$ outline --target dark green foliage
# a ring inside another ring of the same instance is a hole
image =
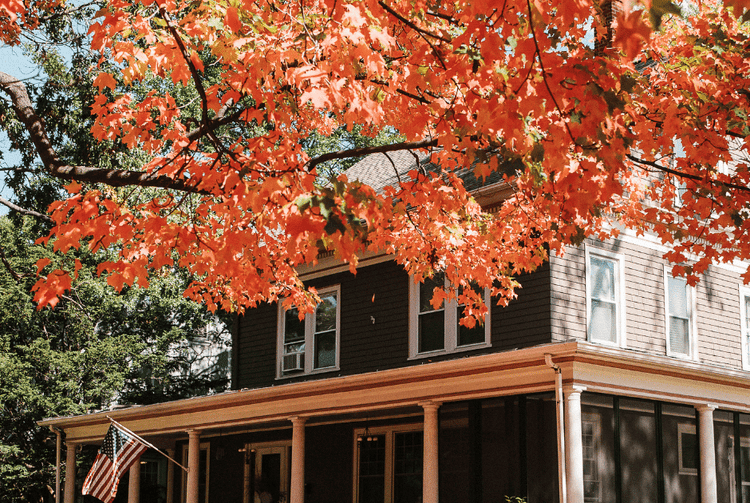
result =
[[[221,319],[181,296],[188,280],[176,273],[152,279],[149,289],[129,289],[118,295],[93,273],[100,257],[78,255],[83,265],[70,293],[53,309],[36,310],[30,290],[36,279],[36,259],[49,256],[55,263],[64,263],[73,258],[54,256],[47,249],[34,244],[33,224],[21,218],[17,226],[7,217],[0,217],[0,249],[4,258],[0,268],[0,501],[40,501],[54,484],[54,435],[49,430],[39,428],[35,423],[45,417],[81,414],[116,404],[148,403],[204,394],[227,389],[228,353],[219,358],[220,365],[199,370],[199,351],[209,343],[219,341],[219,347],[227,348],[229,335]]]

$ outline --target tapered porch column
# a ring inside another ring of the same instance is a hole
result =
[[[717,408],[712,405],[701,405],[696,407],[698,412],[699,428],[699,437],[700,481],[701,503],[716,503],[718,498],[717,493],[716,458],[715,452],[713,411]]]
[[[75,457],[78,444],[66,441],[66,454],[65,477],[64,499],[64,503],[74,503],[75,495],[76,469],[76,464]]]
[[[140,495],[140,483],[141,467],[140,458],[129,468],[128,493],[128,503],[139,503]]]
[[[584,503],[583,461],[582,428],[581,394],[585,387],[577,386],[564,386],[565,402],[565,443],[567,494],[567,503]]]
[[[438,411],[440,403],[430,401],[418,404],[424,409],[423,454],[423,503],[438,503],[439,496],[438,427]]]
[[[305,471],[305,423],[308,418],[302,417],[291,417],[293,427],[292,434],[291,463],[290,503],[304,503]]]
[[[186,503],[198,503],[199,497],[200,460],[200,431],[196,430],[188,430],[189,437],[188,450],[188,463]]]
[[[173,461],[169,461],[167,465],[167,476],[166,499],[166,503],[173,503],[174,497],[174,481],[175,465]],[[167,453],[171,458],[175,458],[175,449],[167,449]]]

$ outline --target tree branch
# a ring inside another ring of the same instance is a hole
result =
[[[134,186],[164,188],[193,193],[209,194],[211,192],[197,188],[197,181],[181,179],[174,179],[166,176],[136,171],[67,165],[60,160],[46,133],[43,120],[36,114],[25,86],[19,79],[0,71],[0,87],[11,99],[15,111],[19,119],[24,125],[47,172],[53,176],[59,178],[91,183],[101,183],[112,186]]]
[[[661,165],[653,161],[648,161],[634,156],[630,154],[626,154],[626,157],[630,160],[638,164],[645,165],[675,176],[692,180],[699,182],[703,182],[704,178],[700,176],[679,171]],[[725,187],[747,192],[750,192],[750,187],[737,184],[718,181],[711,183],[713,184],[719,184]]]
[[[14,211],[21,214],[35,217],[43,220],[47,222],[52,223],[52,219],[48,216],[44,214],[39,213],[35,211],[26,209],[16,205],[5,199],[0,196],[0,204],[2,204]]]
[[[308,171],[312,170],[316,165],[332,160],[363,156],[375,153],[383,153],[401,150],[407,150],[427,148],[437,146],[437,140],[425,140],[417,142],[405,142],[388,145],[342,150],[321,155],[308,161],[306,165]]]
[[[7,270],[11,276],[15,281],[19,281],[22,277],[12,269],[11,265],[7,259],[1,245],[0,247],[0,259]]]
[[[444,42],[451,42],[451,39],[447,37],[435,34],[427,30],[421,28],[417,26],[409,20],[398,13],[389,6],[382,0],[378,0],[378,4],[389,13],[395,17],[400,21],[416,31],[427,36],[440,40]]]

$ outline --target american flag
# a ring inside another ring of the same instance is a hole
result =
[[[105,503],[109,503],[113,501],[116,495],[118,484],[121,477],[140,457],[143,452],[147,450],[147,446],[142,443],[131,434],[118,427],[116,424],[112,424],[107,433],[93,465],[86,478],[82,490],[82,494],[94,496]]]

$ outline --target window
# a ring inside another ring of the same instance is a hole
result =
[[[477,323],[471,329],[458,323],[464,314],[464,306],[460,305],[454,300],[445,302],[436,309],[431,302],[435,288],[443,288],[448,286],[443,274],[425,279],[422,283],[410,281],[410,337],[409,354],[410,358],[473,349],[490,346],[490,316],[488,311],[483,323]],[[483,293],[484,304],[489,306],[489,290],[485,289]],[[479,287],[472,287],[479,293]]]
[[[619,256],[600,250],[592,250],[586,248],[586,275],[587,302],[588,340],[592,342],[621,346],[625,346],[624,313],[624,305],[622,260]]]
[[[395,428],[361,429],[355,430],[355,477],[356,485],[355,492],[356,498],[355,503],[418,503],[422,498],[422,469],[423,435],[419,425]]]
[[[600,416],[596,413],[583,413],[581,422],[582,430],[583,464],[584,490],[584,503],[596,503],[602,501],[602,485],[600,475],[600,462],[599,458],[602,454],[600,444],[601,435]]]
[[[699,461],[698,440],[695,426],[692,424],[679,423],[678,426],[678,442],[679,464],[679,474],[696,475],[698,474]]]
[[[687,285],[685,278],[674,278],[670,271],[665,266],[665,286],[666,298],[665,302],[667,341],[667,354],[673,356],[679,356],[691,358],[695,356],[694,345],[693,296],[693,289]]]
[[[320,302],[313,313],[307,315],[300,321],[298,309],[294,308],[286,310],[280,305],[279,311],[278,376],[283,377],[338,369],[340,328],[340,288],[336,286],[318,291]]]
[[[743,358],[742,359],[744,368],[750,371],[750,288],[740,287],[740,306],[741,328]]]

